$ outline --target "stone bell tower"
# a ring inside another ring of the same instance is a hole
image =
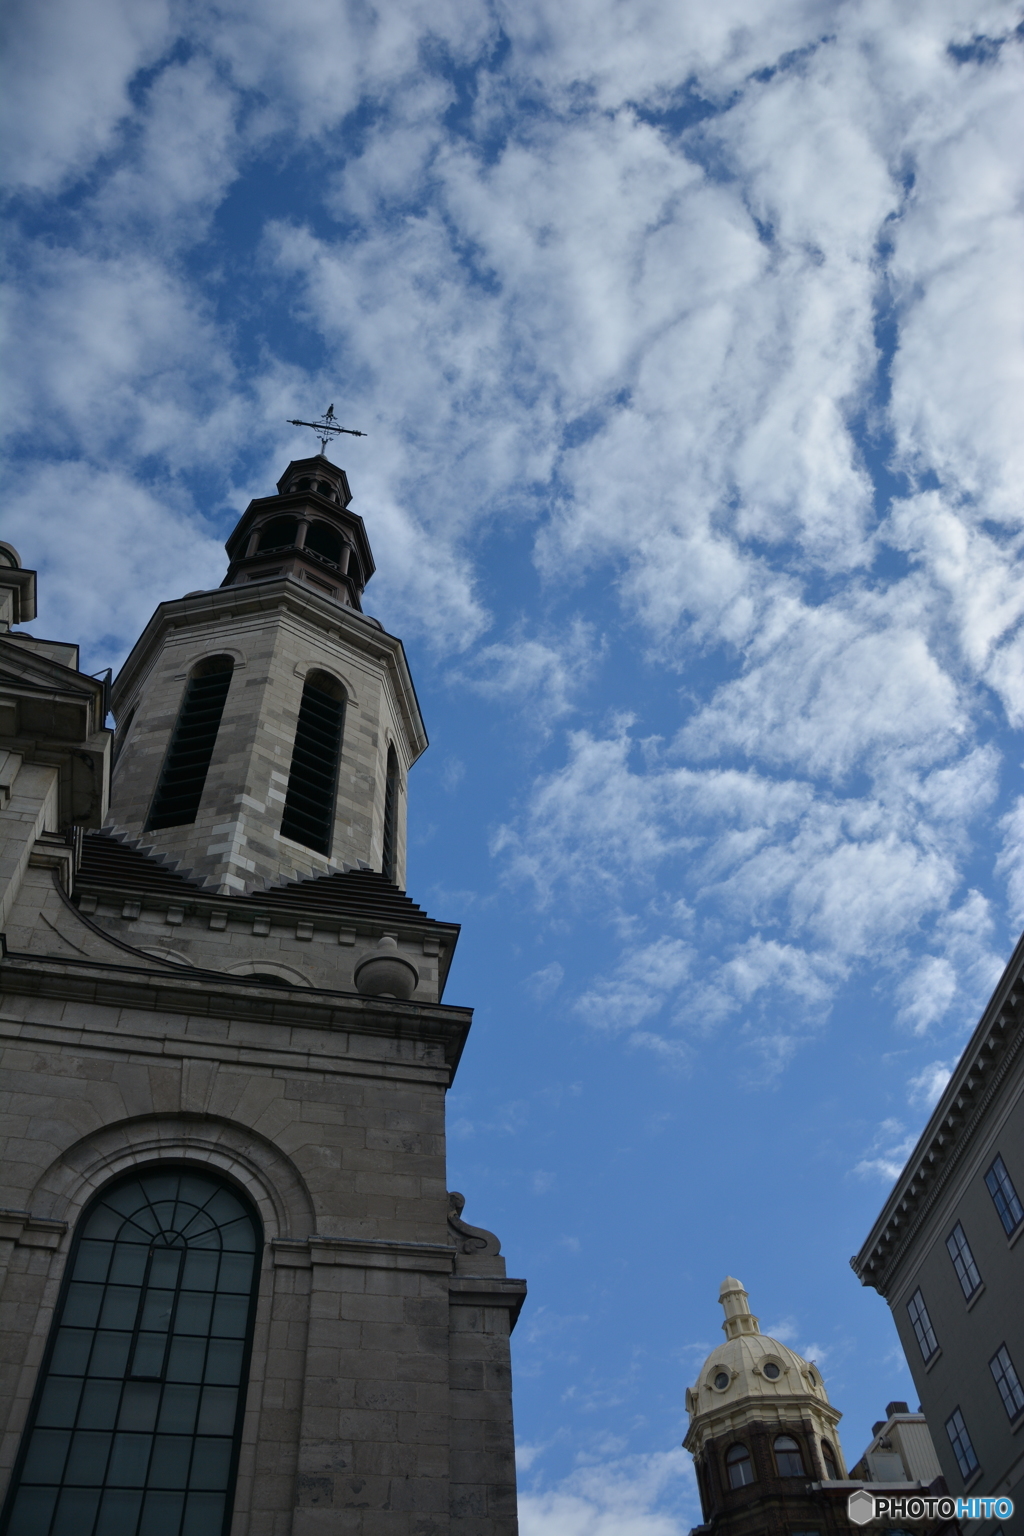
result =
[[[469,1033],[471,1012],[441,1000],[459,928],[431,918],[405,894],[406,774],[428,743],[402,644],[362,609],[374,561],[344,473],[322,454],[289,464],[274,496],[253,500],[230,538],[224,585],[161,604],[112,685],[116,731],[112,779],[101,684],[79,674],[75,646],[0,634],[0,706],[15,723],[1,801],[0,909],[7,915],[0,972],[0,1043],[6,1092],[0,1199],[0,1460],[1,1536],[516,1536],[509,1340],[526,1286],[507,1277],[497,1238],[463,1221],[463,1197],[446,1189],[444,1101]],[[85,741],[97,788],[91,797],[58,793],[67,762],[82,768]],[[39,691],[81,703],[77,737],[57,710],[48,742]]]
[[[117,828],[222,891],[248,891],[349,866],[375,868],[403,887],[405,870],[406,774],[428,743],[402,643],[362,610],[362,594],[375,566],[362,519],[349,510],[351,494],[345,473],[319,455],[291,463],[278,484],[278,494],[252,501],[226,544],[231,563],[221,588],[161,604],[114,682],[113,706],[118,725],[112,811]]]

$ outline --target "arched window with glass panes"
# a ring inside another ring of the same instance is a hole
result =
[[[205,1170],[163,1165],[116,1180],[95,1198],[79,1221],[40,1376],[0,1525],[3,1536],[223,1536],[229,1529],[246,1388],[262,1239],[259,1218],[237,1188]]]
[[[729,1485],[730,1489],[736,1489],[752,1484],[755,1480],[753,1465],[747,1447],[739,1442],[729,1448],[725,1459]]]
[[[785,1434],[776,1436],[773,1443],[779,1477],[801,1477],[806,1475],[800,1446],[794,1437]]]

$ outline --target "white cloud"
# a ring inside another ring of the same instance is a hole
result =
[[[925,1109],[930,1112],[940,1097],[956,1064],[956,1059],[949,1061],[934,1061],[925,1066],[921,1071],[910,1079],[908,1085],[908,1101],[912,1107]]]
[[[1005,878],[1011,915],[1017,924],[1024,920],[1024,796],[1018,796],[1011,810],[1000,820],[999,827],[1003,834],[1002,847],[996,862],[996,871]]]
[[[32,0],[19,0],[5,8],[4,77],[2,90],[4,158],[8,183],[37,191],[52,188],[70,174],[81,170],[111,146],[117,126],[132,111],[127,86],[136,71],[156,58],[171,40],[171,8],[160,0],[91,0],[87,8],[76,0],[50,0],[43,6]]]
[[[542,1492],[520,1491],[519,1515],[521,1536],[683,1536],[698,1516],[692,1488],[693,1473],[689,1456],[682,1449],[641,1456],[623,1457],[606,1463],[579,1468],[552,1489]],[[682,1493],[689,1507],[686,1517],[659,1506],[669,1498],[675,1504]]]
[[[919,1136],[915,1132],[906,1133],[906,1128],[898,1119],[889,1118],[882,1122],[865,1155],[856,1163],[853,1172],[863,1178],[873,1178],[889,1183],[894,1182],[903,1171],[907,1158],[917,1142]]]
[[[551,1000],[564,980],[564,967],[557,961],[552,961],[546,966],[531,974],[527,979],[525,984],[537,1001],[543,1003]]]
[[[957,992],[957,978],[955,969],[947,957],[930,955],[923,957],[909,974],[900,982],[896,994],[901,1003],[897,1021],[910,1028],[914,1034],[921,1035],[946,1014]]]
[[[219,585],[225,566],[224,546],[171,486],[161,494],[144,490],[129,476],[114,470],[91,470],[78,463],[40,464],[29,478],[10,494],[4,518],[5,535],[18,549],[25,565],[39,570],[39,616],[31,627],[34,634],[57,639],[87,637],[83,663],[88,671],[121,659],[160,601]]]
[[[605,655],[606,644],[598,638],[592,625],[578,617],[568,623],[563,633],[543,639],[529,637],[520,624],[509,641],[482,646],[474,653],[470,668],[453,673],[451,683],[468,687],[487,699],[518,707],[529,725],[542,732],[549,732],[556,721],[574,709],[574,696],[587,681]]]

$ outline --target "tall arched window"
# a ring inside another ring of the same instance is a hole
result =
[[[774,1448],[779,1477],[798,1477],[806,1475],[802,1456],[798,1441],[791,1436],[781,1435],[775,1437]]]
[[[244,1403],[262,1236],[255,1211],[231,1185],[203,1170],[159,1167],[117,1180],[92,1201],[79,1224],[1,1527],[5,1536],[221,1536],[229,1527]]]
[[[195,821],[209,768],[234,667],[233,657],[223,655],[205,659],[194,668],[187,685],[146,825],[145,831],[191,823]]]
[[[274,518],[262,528],[258,546],[260,550],[287,548],[294,546],[298,530],[298,519],[291,517]]]
[[[821,1443],[823,1458],[827,1480],[839,1480],[841,1475],[838,1466],[834,1449],[828,1441],[823,1439]]]
[[[385,788],[382,851],[382,871],[385,877],[393,883],[397,883],[397,825],[399,774],[397,755],[393,746],[388,749]]]
[[[753,1483],[755,1479],[754,1472],[750,1456],[746,1446],[737,1443],[730,1448],[726,1455],[726,1465],[730,1489],[737,1489]]]
[[[330,855],[336,790],[341,750],[345,695],[338,681],[322,671],[308,674],[303,687],[281,829],[283,835],[326,856]]]

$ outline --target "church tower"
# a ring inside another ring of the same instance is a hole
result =
[[[103,683],[81,675],[75,646],[0,632],[1,906],[6,924],[0,975],[0,1040],[6,1101],[0,1199],[0,1498],[0,1536],[516,1536],[509,1340],[526,1286],[507,1277],[497,1238],[463,1221],[463,1197],[446,1189],[444,1101],[470,1030],[471,1011],[442,1001],[459,927],[430,917],[405,894],[406,775],[428,743],[402,644],[362,609],[374,559],[344,473],[321,454],[289,464],[274,495],[252,501],[230,538],[224,584],[159,605],[108,696],[118,725],[111,754]],[[33,578],[10,551],[8,622],[24,622]]]
[[[750,1313],[747,1293],[739,1281],[727,1276],[720,1289],[726,1339],[705,1360],[695,1385],[685,1393],[690,1423],[683,1445],[693,1454],[705,1523],[698,1530],[712,1536],[784,1536],[794,1532],[847,1533],[855,1529],[846,1517],[845,1482],[842,1499],[831,1498],[822,1486],[847,1479],[837,1429],[841,1414],[831,1406],[818,1368],[781,1342],[761,1334],[757,1318]]]

